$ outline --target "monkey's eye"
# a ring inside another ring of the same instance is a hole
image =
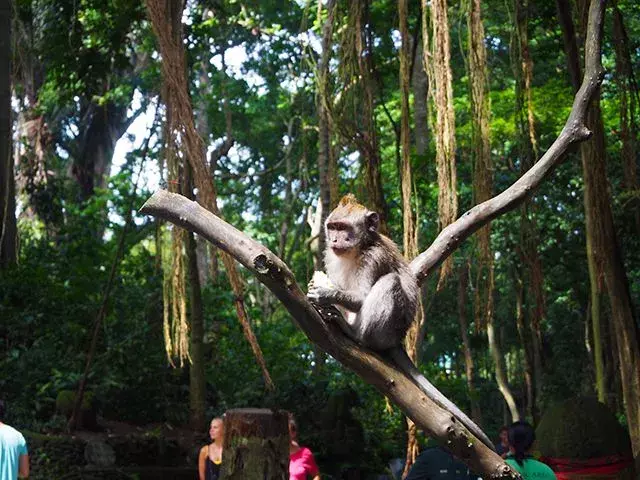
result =
[[[331,223],[327,225],[329,229],[333,230],[340,231],[348,230],[350,227],[347,223],[341,222],[331,222]]]

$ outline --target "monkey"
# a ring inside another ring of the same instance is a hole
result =
[[[325,260],[328,282],[322,282],[322,275],[315,275],[309,284],[307,298],[319,307],[333,305],[343,314],[333,316],[343,331],[358,343],[380,353],[388,353],[393,361],[436,403],[447,410],[482,442],[494,451],[494,446],[481,429],[427,380],[415,366],[402,347],[402,342],[418,308],[420,290],[416,278],[394,242],[379,232],[380,219],[378,214],[359,203],[354,195],[348,193],[340,201],[338,205],[327,217],[325,223]]]

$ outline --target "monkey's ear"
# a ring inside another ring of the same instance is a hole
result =
[[[365,219],[367,229],[373,232],[377,232],[379,227],[380,219],[378,213],[374,212],[367,212]]]

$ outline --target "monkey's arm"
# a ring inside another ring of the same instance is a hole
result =
[[[364,301],[364,295],[356,291],[349,291],[316,286],[310,284],[308,289],[307,298],[311,301],[322,305],[331,304],[339,305],[349,311],[356,313],[360,310]]]

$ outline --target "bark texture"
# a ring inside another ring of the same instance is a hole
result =
[[[475,381],[475,368],[471,343],[469,337],[469,328],[466,309],[469,271],[466,261],[458,270],[458,317],[462,342],[462,347],[465,366],[465,374],[471,408],[471,417],[477,425],[482,427],[482,414],[479,403],[479,399]]]
[[[322,52],[318,61],[317,90],[318,140],[318,164],[321,210],[320,225],[324,225],[324,221],[331,210],[336,200],[335,195],[332,196],[332,189],[337,191],[337,170],[331,149],[331,131],[329,111],[330,94],[329,85],[329,61],[331,57],[331,53],[333,34],[333,29],[337,7],[335,0],[329,0],[326,5],[327,15],[322,32]],[[320,231],[317,244],[316,264],[322,265],[321,252],[325,250],[325,237]],[[320,3],[318,8],[322,8]]]
[[[188,264],[189,290],[190,332],[190,345],[189,349],[190,355],[189,373],[190,385],[189,393],[190,415],[190,423],[193,429],[200,428],[205,423],[206,397],[205,361],[204,352],[204,315],[199,268],[197,243],[193,232],[188,232],[186,240],[186,252]],[[187,174],[185,180],[187,187],[185,196],[194,201],[192,179],[190,173],[190,168],[185,168]]]
[[[469,42],[468,57],[472,115],[473,172],[473,182],[474,204],[481,203],[491,198],[493,194],[493,167],[490,152],[490,109],[486,65],[486,49],[484,43],[484,30],[481,13],[481,4],[479,0],[471,0],[468,18]],[[493,298],[494,276],[493,256],[490,240],[491,229],[489,224],[479,230],[476,237],[478,265],[476,277],[476,285],[474,299],[474,316],[477,329],[482,329],[488,322],[489,316],[493,314]]]
[[[411,44],[408,28],[408,0],[398,0],[399,29],[401,37],[399,82],[401,95],[401,170],[400,174],[401,180],[402,207],[403,215],[403,249],[405,258],[412,259],[418,252],[416,233],[416,223],[411,201],[413,188],[411,158],[410,121],[410,107],[409,102],[410,82]],[[405,338],[405,350],[415,365],[419,365],[419,355],[422,342],[421,336],[424,319],[422,306],[420,305]],[[407,419],[408,429],[407,448],[404,475],[407,475],[419,452],[416,426],[411,419]]]
[[[613,32],[616,57],[616,65],[615,70],[620,100],[620,139],[622,143],[623,190],[630,198],[628,209],[631,210],[634,221],[636,234],[640,236],[640,194],[640,184],[638,180],[637,167],[638,135],[637,113],[640,90],[633,69],[630,41],[627,34],[622,13],[614,0],[613,17]]]
[[[518,291],[516,313],[519,334],[525,354],[525,376],[527,387],[527,400],[528,412],[535,424],[538,418],[537,401],[542,389],[542,342],[541,327],[544,316],[545,306],[542,264],[538,250],[540,242],[536,218],[536,205],[528,200],[521,208],[520,223],[520,235],[517,248],[519,264],[516,268]],[[528,0],[514,0],[514,27],[512,39],[512,64],[515,79],[516,119],[516,130],[518,134],[517,149],[521,176],[538,160],[538,151],[532,94],[533,64],[529,50],[528,29]]]
[[[17,262],[17,232],[15,212],[15,188],[14,165],[12,153],[12,121],[11,98],[11,27],[13,3],[6,0],[0,7],[0,157],[0,269],[10,266]]]
[[[434,135],[436,140],[436,164],[438,184],[438,209],[440,228],[444,229],[456,220],[458,212],[456,161],[455,120],[453,105],[453,92],[451,64],[450,59],[451,51],[447,0],[434,0],[430,2],[431,24],[433,39],[430,59],[432,64],[427,70],[431,75],[429,82],[432,87],[431,92],[435,106],[436,119]],[[445,261],[440,272],[439,288],[452,271],[453,261]],[[423,0],[423,8],[427,8],[427,1]]]
[[[612,216],[608,181],[606,174],[606,151],[604,131],[598,93],[588,105],[587,118],[587,125],[593,132],[592,138],[581,145],[580,153],[582,161],[584,181],[584,199],[587,240],[587,251],[592,291],[602,291],[605,287],[611,311],[612,322],[616,340],[623,395],[628,426],[635,457],[640,454],[640,404],[637,400],[640,396],[640,338],[637,325],[634,319],[627,278],[618,244]],[[573,22],[565,23],[565,19],[571,19],[570,6],[566,0],[558,0],[561,22],[567,43],[576,43],[575,36],[570,36],[573,29]],[[572,81],[580,76],[579,60],[571,55],[578,51],[578,47],[568,46],[566,53]],[[584,18],[588,4],[582,0],[578,2],[579,10],[578,18]],[[585,36],[585,51],[590,48],[590,38],[588,32]],[[583,32],[585,26],[581,25]]]
[[[147,0],[146,4],[162,57],[162,70],[165,84],[167,101],[175,116],[174,123],[170,125],[170,134],[174,145],[181,144],[194,172],[194,180],[199,193],[198,201],[210,211],[219,215],[215,185],[207,165],[204,145],[195,127],[186,74],[186,62],[182,34],[181,18],[183,5],[169,0]],[[232,258],[226,254],[221,255],[235,298],[234,303],[245,337],[251,345],[254,355],[262,371],[266,387],[270,389],[274,388],[261,350],[250,324],[244,303],[244,287]]]
[[[263,409],[234,409],[226,412],[224,418],[223,461],[221,471],[222,478],[229,480],[287,480],[289,476],[289,443],[288,416],[286,412]]]

